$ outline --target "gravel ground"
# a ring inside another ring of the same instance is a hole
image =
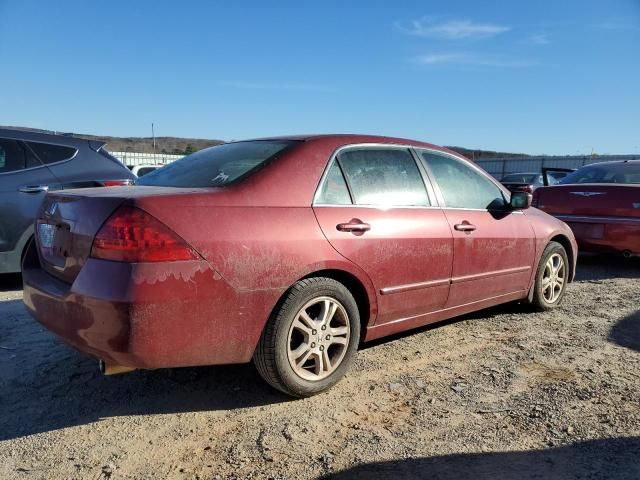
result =
[[[18,278],[0,276],[0,479],[63,478],[117,479],[126,478],[214,479],[219,478],[367,478],[490,479],[640,478],[640,261],[606,257],[581,257],[577,282],[570,285],[564,305],[553,312],[535,313],[514,304],[483,311],[450,322],[382,341],[361,350],[350,374],[328,393],[294,402],[264,385],[250,365],[135,372],[117,377],[100,377],[96,362],[61,344],[24,313]]]

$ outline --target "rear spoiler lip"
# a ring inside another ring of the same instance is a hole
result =
[[[105,146],[107,142],[94,140],[88,140],[88,145],[89,143],[90,148],[96,152],[98,152]]]

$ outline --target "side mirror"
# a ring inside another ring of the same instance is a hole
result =
[[[525,192],[512,192],[510,200],[510,205],[513,210],[519,210],[526,209],[530,207],[532,202],[532,194]]]

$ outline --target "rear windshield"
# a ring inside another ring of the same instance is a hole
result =
[[[240,142],[223,144],[202,150],[174,162],[162,168],[148,174],[138,180],[136,184],[141,185],[179,187],[216,187],[223,186],[242,179],[257,170],[284,150],[298,142],[287,140],[254,141]]]
[[[560,180],[560,184],[602,183],[636,184],[640,184],[640,162],[632,163],[616,163],[591,165],[583,167],[569,174]]]
[[[542,179],[540,174],[515,173],[517,174],[510,174],[503,177],[502,182],[525,183],[531,184],[538,183],[542,183]]]

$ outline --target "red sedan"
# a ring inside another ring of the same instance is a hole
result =
[[[627,256],[640,255],[640,160],[598,163],[585,166],[566,176],[557,185],[539,188],[534,192],[534,206],[566,222],[572,229],[582,250],[597,252],[617,252]]]
[[[106,374],[135,369],[254,362],[261,376],[274,387],[293,396],[308,396],[329,388],[346,373],[360,343],[502,303],[522,300],[543,309],[557,307],[574,275],[577,247],[570,229],[562,222],[532,207],[530,193],[511,193],[476,166],[452,152],[427,143],[375,136],[330,135],[235,142],[205,149],[143,177],[137,186],[49,193],[36,220],[37,235],[24,260],[24,303],[38,321],[76,348],[100,358]]]

